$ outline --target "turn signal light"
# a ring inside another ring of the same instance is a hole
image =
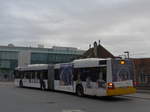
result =
[[[124,62],[126,61],[122,60],[121,59],[120,64],[124,65],[126,63]]]
[[[109,85],[107,86],[113,86],[113,83],[111,82],[107,84]]]
[[[114,89],[114,84],[111,82],[107,83],[108,90],[109,89]]]

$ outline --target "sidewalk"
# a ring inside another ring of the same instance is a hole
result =
[[[0,81],[0,87],[10,87],[14,86],[14,82],[12,81]]]
[[[137,89],[137,93],[143,93],[150,94],[150,90],[146,89]]]
[[[145,99],[150,100],[150,90],[146,89],[137,89],[137,92],[134,94],[128,95],[124,95],[127,97],[131,97]]]

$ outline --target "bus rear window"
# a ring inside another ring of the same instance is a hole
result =
[[[122,65],[120,60],[113,60],[112,63],[112,76],[113,82],[123,81],[128,80],[132,80],[133,78],[132,79],[133,75],[133,66],[132,61],[128,60],[126,60],[124,64],[122,61]]]
[[[106,65],[106,60],[101,60],[100,62],[99,60],[99,65]]]

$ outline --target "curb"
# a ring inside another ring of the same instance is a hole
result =
[[[137,93],[145,93],[150,94],[150,90],[137,90]]]

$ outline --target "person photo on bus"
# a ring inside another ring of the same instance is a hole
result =
[[[72,81],[73,76],[72,71],[72,67],[68,66],[64,66],[66,67],[62,67],[61,70],[60,76],[61,82],[60,81],[61,85],[72,85],[73,83],[73,79]]]
[[[86,79],[86,84],[87,88],[91,88],[91,78],[88,76]]]

